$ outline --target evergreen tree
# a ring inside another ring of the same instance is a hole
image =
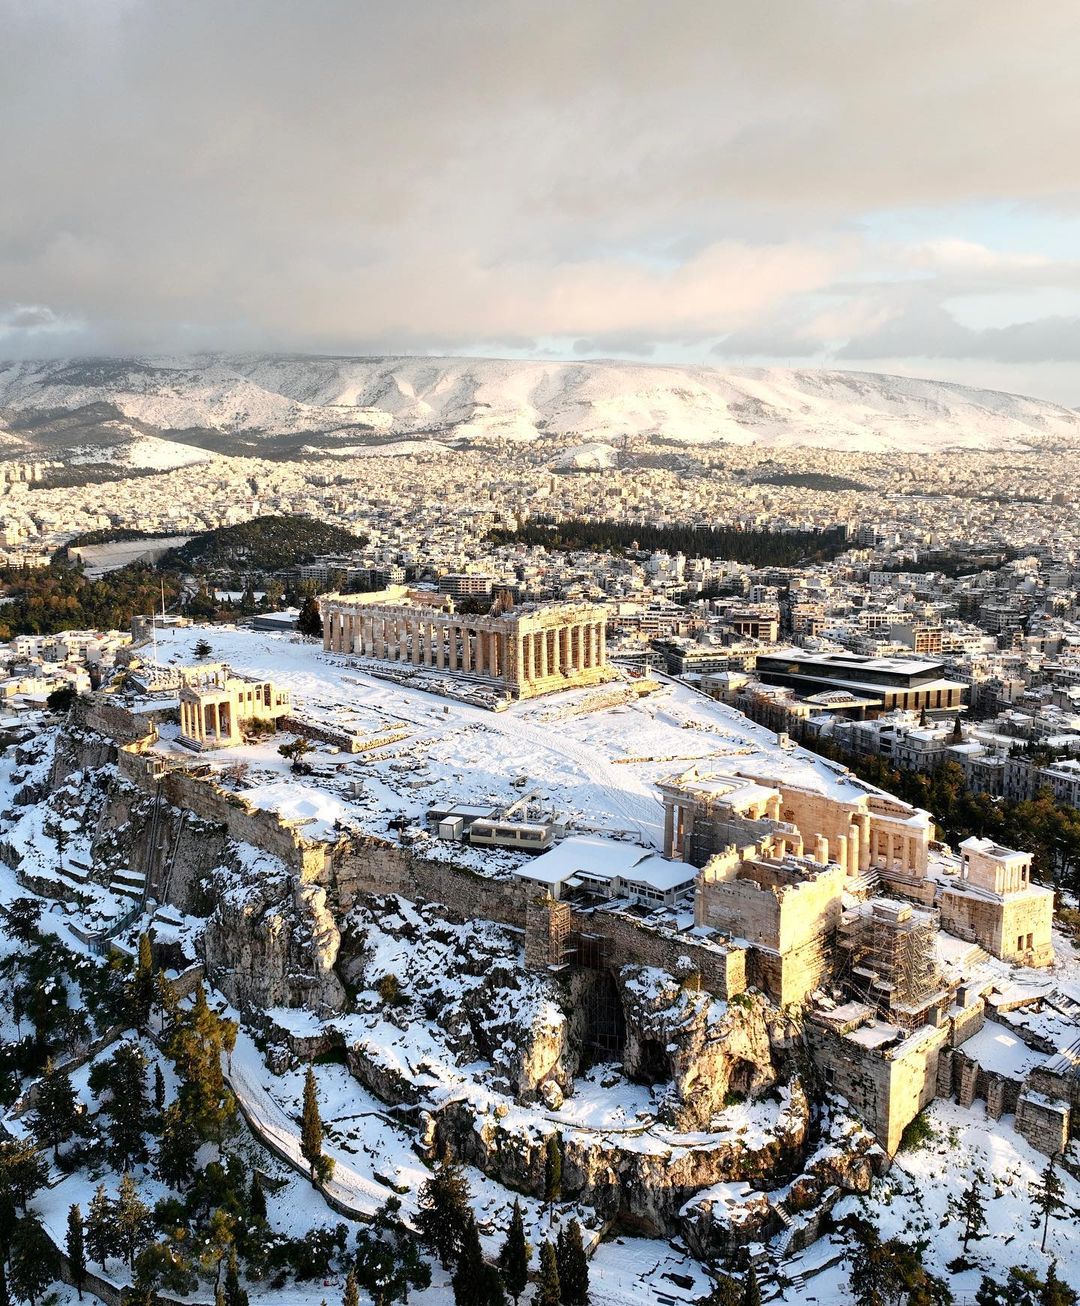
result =
[[[705,1300],[704,1306],[742,1306],[743,1298],[743,1287],[736,1278],[725,1274],[717,1273],[713,1289]]]
[[[8,1267],[10,1287],[16,1296],[24,1298],[33,1306],[37,1298],[58,1275],[59,1263],[55,1248],[38,1217],[31,1213],[20,1220],[13,1237]]]
[[[28,1204],[38,1190],[45,1185],[48,1175],[48,1167],[39,1150],[27,1140],[10,1140],[0,1142],[0,1191],[8,1193],[13,1201],[25,1212]]]
[[[545,1148],[545,1161],[544,1194],[550,1216],[553,1205],[560,1199],[562,1182],[562,1153],[559,1136],[553,1131],[547,1138]]]
[[[452,1279],[455,1306],[506,1306],[506,1296],[498,1270],[484,1262],[475,1219],[470,1213],[463,1232],[458,1263]]]
[[[164,1108],[165,1102],[165,1086],[164,1079],[160,1064],[155,1062],[154,1068],[153,1091],[153,1101],[156,1114],[160,1116]]]
[[[1039,1306],[1074,1306],[1077,1301],[1077,1293],[1064,1281],[1057,1276],[1057,1259],[1052,1259],[1048,1268],[1046,1276],[1040,1293]]]
[[[134,1269],[135,1256],[149,1237],[152,1230],[151,1210],[141,1199],[136,1181],[130,1172],[125,1172],[121,1179],[114,1211],[116,1234],[116,1249],[119,1255],[127,1260],[129,1268]]]
[[[117,1244],[117,1229],[114,1202],[108,1197],[104,1183],[100,1184],[96,1190],[88,1208],[85,1236],[86,1247],[90,1256],[105,1270],[108,1258],[115,1253]]]
[[[430,1267],[419,1253],[415,1237],[400,1216],[401,1203],[398,1198],[390,1198],[376,1213],[370,1225],[357,1232],[357,1253],[354,1265],[354,1276],[358,1284],[368,1292],[376,1306],[387,1306],[396,1301],[406,1302],[410,1288],[427,1289],[431,1280]]]
[[[248,1293],[240,1284],[236,1249],[232,1248],[229,1255],[224,1285],[224,1294],[226,1306],[248,1306],[249,1302]]]
[[[359,1306],[359,1293],[356,1276],[354,1270],[350,1269],[346,1277],[346,1281],[342,1301],[342,1306]]]
[[[265,1194],[258,1172],[253,1171],[249,1195],[248,1207],[251,1218],[262,1223],[267,1217],[267,1210]]]
[[[297,632],[303,635],[313,637],[321,637],[323,633],[323,624],[318,603],[314,596],[309,595],[302,604],[297,621]]]
[[[174,1187],[181,1187],[189,1183],[194,1176],[199,1140],[185,1119],[180,1103],[175,1102],[164,1109],[158,1150],[157,1167],[159,1176]]]
[[[4,1258],[0,1263],[0,1306],[11,1306],[7,1283],[6,1268],[6,1254]]]
[[[139,946],[137,962],[131,984],[131,999],[136,1028],[143,1032],[148,1028],[153,1002],[155,987],[151,942],[147,932],[142,932],[139,937]]]
[[[312,1065],[310,1063],[305,1076],[301,1125],[301,1153],[309,1165],[312,1182],[316,1179],[319,1163],[323,1155],[322,1148],[323,1132],[318,1102],[316,1081]]]
[[[761,1295],[755,1268],[751,1263],[748,1269],[743,1281],[742,1306],[761,1306]]]
[[[561,1306],[562,1299],[559,1279],[558,1266],[555,1248],[550,1241],[545,1241],[540,1248],[540,1267],[536,1290],[533,1300],[532,1306]]]
[[[1042,1286],[1037,1276],[1028,1268],[1012,1266],[1009,1270],[1004,1283],[984,1275],[975,1296],[976,1306],[1039,1306]]]
[[[81,1210],[78,1204],[73,1204],[69,1209],[67,1221],[67,1230],[65,1250],[67,1256],[73,1285],[77,1288],[80,1300],[82,1300],[82,1291],[87,1271],[83,1222]]]
[[[236,1109],[235,1098],[225,1082],[221,1061],[226,1041],[226,1022],[209,1008],[202,983],[196,986],[193,1004],[185,1011],[176,1009],[166,1051],[183,1081],[178,1098],[181,1119],[199,1140],[219,1142]]]
[[[563,1306],[589,1306],[588,1264],[583,1245],[581,1226],[575,1218],[559,1232],[556,1247],[556,1258]]]
[[[530,1255],[525,1235],[523,1218],[520,1202],[515,1200],[506,1239],[499,1253],[499,1266],[507,1293],[512,1297],[516,1306],[528,1283],[528,1267]]]
[[[978,1169],[973,1175],[970,1183],[958,1197],[950,1196],[947,1206],[949,1215],[960,1221],[962,1229],[962,1245],[965,1252],[972,1239],[979,1240],[986,1232],[986,1215],[981,1186],[984,1176]]]
[[[94,1065],[89,1076],[90,1086],[101,1101],[110,1147],[110,1158],[119,1169],[128,1169],[132,1163],[145,1159],[147,1154],[144,1139],[149,1123],[149,1104],[146,1079],[146,1056],[136,1042],[121,1043],[109,1060]]]
[[[1041,1251],[1045,1252],[1045,1246],[1050,1218],[1061,1210],[1064,1204],[1063,1199],[1064,1190],[1062,1183],[1055,1170],[1053,1156],[1051,1156],[1039,1181],[1032,1185],[1030,1190],[1032,1202],[1042,1221]],[[1037,1228],[1040,1220],[1036,1216],[1031,1227]]]
[[[60,1145],[70,1139],[76,1131],[79,1121],[79,1102],[70,1078],[66,1073],[55,1069],[50,1058],[46,1063],[43,1076],[38,1085],[33,1122],[34,1136],[42,1147],[53,1147],[54,1159],[58,1157]]]
[[[471,1195],[467,1181],[456,1166],[447,1161],[440,1164],[433,1175],[421,1187],[418,1196],[417,1226],[423,1241],[439,1258],[444,1269],[457,1260],[467,1223],[471,1216]]]

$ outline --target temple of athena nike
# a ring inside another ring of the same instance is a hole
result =
[[[460,614],[437,602],[443,597],[411,593],[403,587],[375,593],[350,595],[331,594],[320,597],[324,650],[433,670],[494,685],[513,698],[529,698],[567,688],[595,685],[613,677],[606,658],[606,620],[604,608],[585,604],[566,603],[518,606],[497,614],[480,616]]]

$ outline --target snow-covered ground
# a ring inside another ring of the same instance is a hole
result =
[[[573,691],[516,705],[498,714],[373,678],[348,657],[323,653],[318,645],[295,637],[217,626],[160,632],[156,651],[162,664],[190,664],[199,639],[211,643],[213,661],[225,661],[237,672],[270,678],[290,688],[299,715],[369,738],[404,729],[409,736],[371,753],[314,755],[322,776],[304,780],[287,774],[274,745],[248,746],[207,755],[216,765],[251,764],[243,795],[252,803],[309,822],[309,833],[325,833],[337,820],[385,834],[387,818],[400,815],[415,821],[439,803],[502,804],[521,796],[522,776],[578,827],[623,832],[653,848],[662,846],[663,814],[655,783],[699,763],[804,785],[835,794],[865,792],[828,762],[802,749],[780,750],[774,733],[681,684],[662,681],[651,695],[617,706],[582,712],[579,707],[596,691]],[[354,780],[362,782],[361,796],[348,792]]]

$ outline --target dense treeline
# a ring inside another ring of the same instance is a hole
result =
[[[832,528],[824,532],[796,531],[743,530],[732,526],[699,528],[689,525],[657,526],[641,523],[571,519],[552,526],[528,523],[515,530],[495,529],[487,537],[494,544],[522,544],[562,551],[585,551],[621,554],[634,551],[680,553],[690,557],[731,560],[758,566],[794,566],[801,563],[827,561],[849,546],[842,528]]]
[[[220,528],[195,536],[186,544],[168,553],[160,564],[163,569],[192,572],[239,571],[252,572],[273,572],[303,564],[323,555],[353,552],[366,544],[366,538],[303,515],[288,516],[262,516],[237,525]]]
[[[755,477],[753,483],[805,489],[824,492],[844,492],[867,491],[871,489],[869,485],[836,474],[816,472],[787,472],[770,474]]]
[[[166,602],[172,606],[179,594],[179,580],[176,576],[158,574],[149,564],[137,563],[113,571],[98,579],[88,579],[78,567],[54,561],[49,567],[36,569],[0,568],[0,585],[9,601],[0,610],[0,640],[6,640],[17,634],[50,634],[73,629],[129,629],[133,615],[149,613],[161,608],[163,582]]]

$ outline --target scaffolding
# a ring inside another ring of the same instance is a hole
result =
[[[934,913],[889,898],[876,898],[845,913],[840,926],[838,945],[848,956],[847,978],[850,986],[897,1023],[907,1028],[922,1023],[931,1007],[947,996],[937,957],[938,920]]]

